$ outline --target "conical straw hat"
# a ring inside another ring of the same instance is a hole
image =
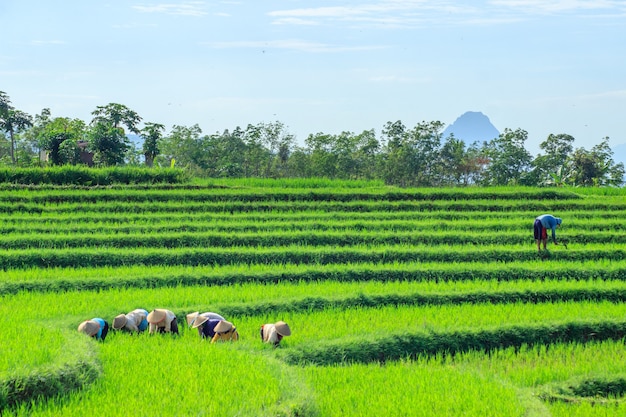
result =
[[[80,323],[78,327],[78,331],[87,334],[88,336],[92,336],[96,335],[100,328],[100,325],[96,322],[92,320],[88,320],[81,323]]]
[[[196,318],[198,317],[199,313],[198,311],[191,313],[186,315],[186,319],[188,326],[192,326],[193,325]]]
[[[276,330],[279,335],[284,336],[289,336],[291,335],[291,331],[288,325],[288,324],[283,321],[279,321],[274,324]]]
[[[155,324],[161,322],[166,316],[166,311],[162,309],[156,309],[149,313],[147,317],[147,322]]]
[[[127,317],[123,314],[119,314],[114,318],[113,323],[113,329],[118,330],[122,328],[126,325],[127,321]]]
[[[222,333],[230,331],[233,327],[233,324],[227,321],[223,320],[222,320],[215,326],[214,331],[217,333]]]
[[[195,320],[192,326],[192,328],[197,328],[199,327],[207,321],[209,319],[205,316],[198,316]]]

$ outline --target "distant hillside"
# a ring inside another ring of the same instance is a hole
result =
[[[488,117],[481,112],[475,112],[469,111],[458,117],[455,122],[445,128],[443,135],[444,139],[453,133],[455,138],[463,140],[467,145],[477,141],[479,142],[488,141],[498,137],[500,133],[493,125],[490,121]]]

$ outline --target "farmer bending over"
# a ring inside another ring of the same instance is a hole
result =
[[[222,316],[216,313],[212,312],[199,313],[198,311],[193,313],[187,314],[186,319],[188,326],[193,328],[197,328],[198,332],[201,337],[203,336],[202,331],[204,327],[204,323],[208,320],[212,319],[215,320],[226,320]],[[197,323],[200,324],[197,326],[193,326]]]
[[[108,323],[104,319],[100,318],[92,318],[94,319],[84,321],[78,325],[78,331],[86,334],[91,337],[98,339],[96,340],[104,341],[107,335],[109,327]]]
[[[126,314],[120,314],[114,318],[113,325],[113,329],[118,330],[125,330],[131,332],[141,332],[145,331],[148,327],[148,320],[147,322],[148,311],[144,309],[136,309]]]
[[[176,315],[172,311],[164,309],[155,309],[147,315],[147,320],[149,324],[149,333],[152,334],[158,331],[160,333],[170,333],[178,334],[178,328]]]
[[[555,217],[549,214],[544,214],[536,218],[534,224],[534,237],[536,241],[537,245],[538,251],[541,251],[541,243],[543,243],[543,249],[546,250],[547,238],[547,230],[551,229],[552,240],[555,245],[558,245],[556,238],[556,228],[560,226],[562,222],[562,218]]]
[[[291,332],[288,324],[283,321],[279,321],[273,324],[265,324],[261,326],[260,333],[262,341],[266,343],[271,343],[275,346],[278,346],[284,336],[290,336]]]
[[[210,343],[229,341],[236,341],[239,339],[239,335],[235,326],[231,323],[222,319],[215,327],[214,330],[215,333]]]
[[[224,320],[212,318],[208,318],[207,316],[199,315],[194,321],[192,328],[197,328],[200,336],[207,339],[211,340],[214,336],[216,334],[214,330],[218,323]]]

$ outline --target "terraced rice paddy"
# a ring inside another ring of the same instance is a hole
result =
[[[625,416],[623,395],[626,390],[626,283],[626,193],[622,190],[567,190],[515,188],[402,190],[369,183],[261,182],[232,181],[200,185],[139,187],[3,189],[0,194],[0,413],[4,416],[156,416],[236,415],[257,416]],[[132,335],[111,331],[104,343],[93,340],[75,331],[80,321],[98,316],[112,322],[114,316],[139,308],[167,308],[177,313],[181,335]],[[184,325],[186,313],[216,310],[236,325],[241,337],[237,343],[210,344]],[[568,247],[549,245],[549,253],[538,254],[532,235],[533,217],[549,212],[565,219],[557,234]],[[260,343],[259,326],[279,319],[289,323],[293,333],[276,348]]]

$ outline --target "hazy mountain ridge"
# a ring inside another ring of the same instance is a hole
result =
[[[481,112],[467,111],[459,117],[451,124],[447,126],[443,132],[443,138],[447,138],[451,133],[456,138],[462,140],[468,145],[477,142],[489,141],[495,138],[499,137],[500,133],[496,127],[491,123],[488,117]]]

